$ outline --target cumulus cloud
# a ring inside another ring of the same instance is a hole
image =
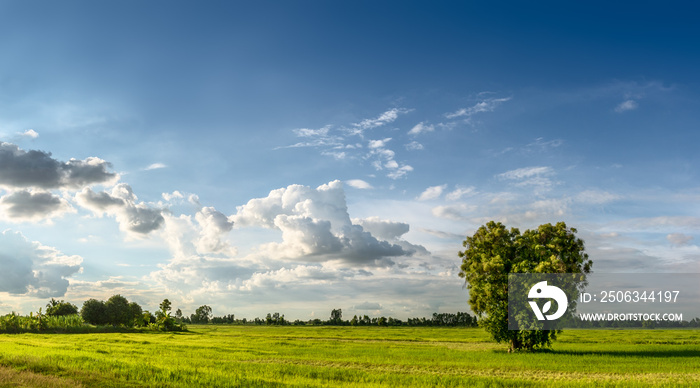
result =
[[[49,192],[39,191],[20,190],[11,193],[0,198],[0,208],[2,212],[2,217],[14,221],[35,221],[44,219],[57,217],[74,210],[70,204],[65,200]]]
[[[78,256],[66,256],[54,248],[41,245],[40,243],[30,241],[20,233],[7,230],[0,234],[0,292],[7,292],[11,294],[33,296],[43,298],[64,296],[69,285],[67,278],[80,271],[82,258]]]
[[[0,186],[11,188],[66,189],[78,189],[89,185],[109,183],[118,180],[118,174],[107,171],[112,165],[100,158],[90,157],[84,160],[71,159],[65,163],[52,158],[50,153],[35,150],[25,151],[13,144],[0,142],[0,163],[3,167],[0,171]]]
[[[360,225],[353,224],[349,217],[343,187],[341,181],[334,181],[314,189],[306,186],[294,185],[271,191],[267,197],[252,199],[245,205],[238,207],[236,214],[230,217],[237,227],[256,226],[282,231],[282,243],[266,243],[259,251],[274,258],[278,257],[301,261],[314,262],[338,261],[346,264],[362,266],[380,266],[393,265],[392,257],[407,256],[412,253],[395,244],[379,240]]]
[[[201,228],[200,237],[196,243],[198,253],[225,253],[229,255],[235,255],[235,250],[226,242],[222,240],[222,236],[229,232],[233,227],[233,222],[229,221],[228,217],[218,211],[213,207],[205,207],[195,214],[195,218]]]
[[[86,187],[81,192],[77,193],[75,198],[79,205],[93,211],[96,215],[101,216],[105,213],[114,216],[119,224],[121,230],[133,236],[142,236],[160,228],[165,220],[161,213],[161,209],[154,208],[142,202],[137,202],[138,199],[128,184],[122,183],[113,187],[111,192],[95,192],[91,189]]]
[[[435,199],[440,197],[445,189],[447,188],[447,185],[441,185],[439,186],[435,186],[429,187],[424,191],[423,191],[417,199],[420,201],[423,201]]]
[[[363,227],[363,229],[370,233],[378,238],[389,241],[397,240],[409,231],[409,226],[407,223],[385,220],[383,220],[376,216],[362,219],[353,219],[352,222]]]

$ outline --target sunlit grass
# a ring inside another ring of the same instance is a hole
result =
[[[695,330],[566,330],[548,352],[508,354],[505,346],[492,343],[482,329],[388,327],[308,327],[202,326],[192,325],[187,333],[9,334],[0,335],[0,364],[19,370],[55,377],[64,381],[92,386],[214,386],[224,387],[249,386],[271,387],[280,386],[306,387],[369,386],[395,387],[400,386],[448,387],[471,386],[649,386],[700,385],[700,337]]]

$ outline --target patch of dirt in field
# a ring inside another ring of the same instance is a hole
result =
[[[78,387],[84,387],[84,385],[73,380],[44,375],[25,370],[21,371],[8,367],[0,366],[0,387],[55,387],[59,388]]]

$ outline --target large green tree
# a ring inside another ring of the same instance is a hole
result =
[[[530,349],[549,345],[556,337],[558,330],[508,330],[508,273],[576,273],[587,274],[591,272],[592,262],[584,250],[584,242],[575,236],[576,229],[567,227],[563,221],[555,225],[544,224],[533,230],[526,230],[522,235],[517,228],[507,229],[502,223],[491,221],[474,232],[473,236],[466,238],[463,243],[465,250],[458,253],[462,261],[460,276],[465,278],[469,292],[469,303],[473,312],[479,316],[479,324],[485,328],[497,342],[509,342],[509,350]]]
[[[108,321],[104,302],[99,300],[93,299],[89,299],[83,303],[81,311],[81,316],[85,322],[95,325],[105,325]]]
[[[130,307],[127,299],[118,294],[109,298],[105,303],[105,312],[108,324],[117,325],[132,326],[134,321],[134,316],[132,312],[132,307]]]

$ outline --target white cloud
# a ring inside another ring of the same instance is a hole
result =
[[[435,199],[440,197],[445,189],[448,187],[445,183],[444,185],[428,187],[427,189],[423,191],[417,199],[420,201],[423,201]]]
[[[348,131],[354,135],[361,135],[365,130],[374,128],[379,127],[392,122],[396,120],[400,114],[404,114],[410,112],[410,110],[401,108],[393,108],[383,113],[378,117],[374,119],[367,119],[363,120],[359,123],[352,124],[353,128]]]
[[[430,132],[434,131],[434,126],[432,125],[426,125],[425,122],[421,122],[417,124],[407,133],[410,135],[415,135],[413,136],[423,133]]]
[[[469,195],[473,195],[476,191],[474,187],[469,187],[463,188],[458,186],[455,190],[445,195],[446,200],[455,201],[459,200],[463,197]]]
[[[54,248],[42,245],[37,242],[30,241],[20,233],[7,230],[0,234],[0,291],[12,294],[33,296],[41,298],[58,297],[65,295],[69,285],[67,278],[80,271],[82,258],[78,256],[66,256]]]
[[[162,193],[162,196],[164,200],[169,202],[175,199],[183,199],[184,197],[184,195],[180,192],[176,190],[171,193]]]
[[[373,187],[367,182],[363,180],[357,179],[351,179],[353,180],[348,180],[344,183],[351,187],[358,189],[372,189]]]
[[[575,195],[574,199],[578,202],[589,204],[594,204],[599,205],[615,201],[621,199],[622,197],[616,194],[613,194],[606,191],[592,190],[587,190]]]
[[[285,285],[285,287],[296,284],[305,286],[316,285],[328,285],[335,281],[345,278],[354,276],[354,272],[350,271],[341,271],[321,266],[302,265],[292,268],[288,268],[282,267],[281,269],[255,273],[248,279],[242,282],[238,289],[249,291],[256,289],[266,289],[279,287],[281,285]]]
[[[235,250],[226,242],[222,240],[222,236],[231,231],[233,224],[226,216],[212,207],[205,207],[195,214],[195,218],[201,227],[200,236],[196,243],[197,252],[205,254],[208,253],[224,253],[228,256],[235,256]]]
[[[411,143],[408,143],[404,145],[405,149],[411,151],[419,150],[423,150],[424,148],[424,146],[420,143],[416,141],[412,141]]]
[[[376,237],[388,241],[394,241],[399,239],[409,231],[409,226],[407,223],[383,220],[375,216],[363,219],[353,219],[352,223],[364,227],[362,228]]]
[[[327,136],[331,126],[328,125],[324,127],[316,130],[303,128],[301,129],[294,129],[293,132],[299,137],[320,137],[322,138]]]
[[[403,165],[392,171],[387,174],[388,177],[395,180],[403,177],[410,172],[413,171],[413,167],[409,165]]]
[[[21,133],[21,136],[28,137],[32,139],[35,139],[39,137],[39,135],[36,131],[32,129],[29,129]]]
[[[371,149],[376,149],[385,147],[387,143],[391,140],[393,140],[390,138],[386,138],[382,140],[370,140],[367,146]]]
[[[367,141],[365,150],[363,144],[357,141],[364,139],[365,131],[385,125],[394,121],[402,114],[409,112],[411,110],[400,108],[394,108],[384,112],[376,118],[363,120],[358,123],[354,123],[347,126],[342,126],[335,130],[330,124],[320,129],[299,128],[293,130],[294,134],[304,140],[291,145],[276,147],[276,149],[310,147],[319,148],[321,155],[331,157],[337,160],[344,160],[348,161],[357,160],[363,161],[370,160],[369,164],[378,170],[388,170],[386,175],[392,179],[399,179],[414,169],[410,165],[394,160],[395,152],[386,146],[393,139],[389,137]],[[422,149],[422,145],[416,142],[404,146],[409,150]]]
[[[346,159],[347,155],[347,153],[346,152],[334,151],[323,151],[321,154],[325,156],[330,156],[337,160],[341,160]]]
[[[457,204],[453,205],[446,205],[434,207],[431,212],[435,217],[453,220],[461,221],[466,219],[465,213],[472,212],[476,208],[473,206],[469,206],[465,204]]]
[[[394,179],[398,179],[404,176],[413,170],[412,166],[404,164],[401,164],[395,160],[395,151],[383,147],[392,139],[390,138],[386,138],[382,140],[371,140],[369,143],[370,152],[366,156],[366,158],[376,158],[372,163],[376,170],[381,170],[388,169],[387,177]]]
[[[271,191],[267,197],[252,199],[245,205],[239,206],[236,214],[230,217],[237,227],[256,226],[282,231],[282,243],[266,243],[258,249],[258,253],[270,259],[283,259],[310,262],[323,262],[336,260],[349,265],[372,266],[384,266],[394,264],[387,258],[411,255],[400,246],[379,240],[360,225],[353,224],[349,217],[342,182],[334,181],[314,189],[306,186],[294,185]]]
[[[497,178],[504,180],[515,181],[514,185],[522,187],[532,186],[537,194],[541,194],[550,189],[553,183],[549,177],[554,175],[554,170],[550,167],[527,167],[508,171],[497,175]]]
[[[532,177],[542,175],[549,175],[554,171],[549,167],[527,167],[508,171],[504,173],[498,175],[498,177],[505,179],[516,180],[521,180]]]
[[[615,111],[615,112],[620,113],[622,113],[628,111],[636,110],[638,107],[638,103],[634,100],[627,100],[623,102],[616,106]]]
[[[165,168],[168,166],[162,163],[154,163],[143,169],[147,171],[152,170]]]

